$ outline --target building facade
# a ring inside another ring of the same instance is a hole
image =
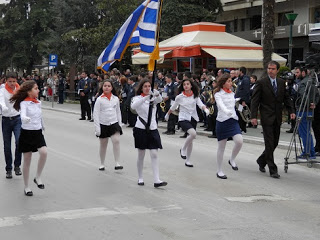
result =
[[[289,47],[289,42],[290,24],[285,15],[288,13],[297,13],[298,15],[293,26],[293,54],[292,59],[293,67],[296,60],[304,60],[310,53],[316,53],[320,51],[320,0],[276,0],[275,9],[275,25],[276,29],[274,39],[274,52],[288,59]],[[226,31],[242,38],[256,43],[261,44],[261,27],[263,22],[262,15],[262,0],[221,0],[223,11],[217,18],[217,22],[226,25]]]

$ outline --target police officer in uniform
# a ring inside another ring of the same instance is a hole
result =
[[[89,102],[90,84],[90,80],[88,77],[88,73],[84,71],[81,74],[81,78],[78,84],[78,93],[80,96],[81,114],[81,118],[78,120],[86,120],[86,114],[87,116],[87,120],[91,120],[91,108]]]

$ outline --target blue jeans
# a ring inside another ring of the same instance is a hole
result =
[[[311,134],[312,119],[307,119],[308,116],[312,116],[312,112],[297,112],[297,117],[301,117],[301,121],[299,125],[298,130],[299,135],[302,140],[303,144],[303,150],[302,155],[306,155],[307,154],[312,157],[316,156],[315,155],[315,152],[314,147],[313,138]]]
[[[4,148],[4,152],[6,164],[6,171],[12,171],[12,160],[11,143],[12,133],[14,134],[15,138],[15,146],[16,144],[15,155],[14,166],[16,167],[20,167],[21,163],[21,155],[22,155],[18,148],[19,139],[21,128],[21,120],[20,116],[19,116],[11,118],[7,117],[2,117],[2,129]]]

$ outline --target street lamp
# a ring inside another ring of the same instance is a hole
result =
[[[286,16],[286,17],[290,23],[290,27],[289,44],[289,55],[288,60],[290,71],[292,68],[292,50],[293,46],[292,41],[292,31],[294,22],[298,14],[294,13],[288,13],[284,15]]]

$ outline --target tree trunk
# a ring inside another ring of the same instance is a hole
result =
[[[274,14],[275,0],[263,0],[263,17],[264,21],[263,26],[264,24],[263,31],[263,37],[264,35],[263,44],[263,63],[264,69],[267,69],[267,66],[268,62],[272,60],[273,46],[273,41],[274,37],[275,27],[274,20],[275,22]]]

